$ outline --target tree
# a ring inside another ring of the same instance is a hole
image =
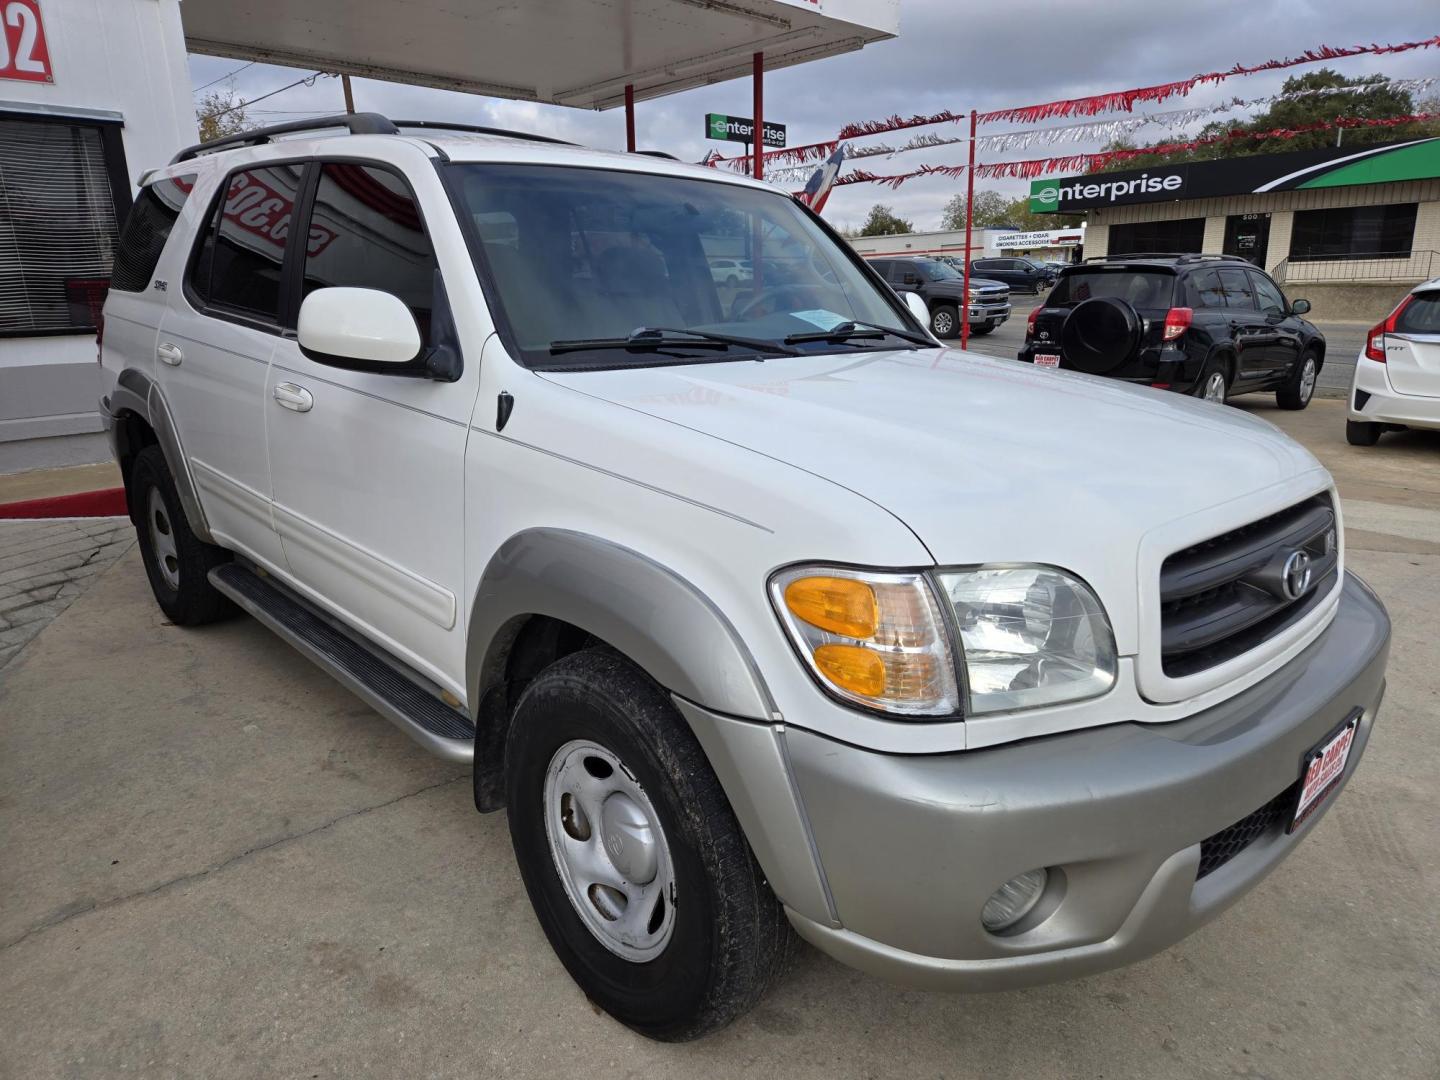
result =
[[[1028,196],[1019,196],[1006,204],[1004,216],[1006,221],[1022,231],[1033,231],[1072,228],[1078,226],[1084,219],[1084,213],[1063,214],[1057,213],[1038,214],[1031,211]]]
[[[1277,101],[1241,125],[1219,120],[1206,125],[1196,138],[1218,138],[1232,131],[1258,133],[1279,129],[1293,129],[1342,118],[1387,119],[1427,111],[1423,106],[1418,108],[1410,92],[1387,87],[1384,75],[1348,78],[1327,67],[1284,80],[1282,95],[1313,91],[1292,99]],[[1239,138],[1208,143],[1191,150],[1141,155],[1109,167],[1132,169],[1162,164],[1314,149],[1335,145],[1339,137],[1347,145],[1363,145],[1420,137],[1440,132],[1440,123],[1430,121],[1387,127],[1345,129],[1342,136],[1338,129],[1313,131],[1289,139]],[[1107,150],[1136,148],[1132,140],[1118,139],[1103,147]],[[1345,92],[1343,88],[1373,85],[1373,89]],[[1336,89],[1335,93],[1313,92]]]
[[[196,105],[196,115],[201,142],[209,142],[222,137],[247,130],[253,126],[248,119],[245,105],[233,89],[217,89],[206,94]]]
[[[913,224],[895,215],[890,207],[882,204],[875,204],[871,209],[869,215],[859,231],[859,236],[877,236],[907,234],[913,232]]]
[[[1008,226],[1014,224],[1007,213],[1010,205],[1000,193],[992,190],[983,190],[976,193],[974,199],[974,215],[972,225],[976,228],[991,228]],[[942,213],[941,228],[947,230],[961,230],[965,229],[966,209],[966,199],[964,194],[958,193],[948,201]]]

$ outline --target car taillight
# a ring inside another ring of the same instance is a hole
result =
[[[1179,339],[1191,325],[1194,311],[1189,307],[1173,307],[1167,312],[1163,328],[1162,341],[1169,342]]]
[[[1027,318],[1027,323],[1025,335],[1027,339],[1034,336],[1036,331],[1037,318],[1041,309],[1037,307],[1031,310]]]
[[[1381,363],[1386,363],[1384,338],[1386,334],[1395,331],[1399,315],[1404,311],[1414,298],[1413,293],[1406,296],[1387,317],[1384,321],[1372,328],[1367,334],[1364,354],[1368,359]]]

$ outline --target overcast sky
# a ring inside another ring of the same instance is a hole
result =
[[[766,118],[787,124],[791,146],[833,138],[842,124],[892,115],[992,109],[1178,80],[1197,73],[1293,55],[1315,46],[1416,40],[1434,35],[1440,27],[1434,0],[1331,0],[1216,0],[1179,4],[1132,0],[1079,3],[1074,0],[1031,0],[1016,4],[973,4],[960,0],[902,0],[900,37],[854,53],[766,75]],[[432,118],[526,129],[600,147],[624,148],[623,109],[599,113],[355,79],[356,108],[412,118]],[[750,84],[747,78],[637,105],[637,141],[641,148],[663,149],[687,160],[699,160],[712,147],[738,153],[741,144],[716,144],[702,139],[704,112],[750,115]],[[919,229],[935,228],[946,200],[963,186],[963,180],[926,177],[894,191],[866,183],[836,190],[824,215],[836,225],[859,223],[876,201],[887,203]],[[339,79],[323,78],[261,102],[250,110],[253,121],[271,123],[344,110]],[[1440,48],[1387,56],[1361,56],[1330,63],[1347,75],[1379,73],[1391,78],[1440,77]],[[1154,112],[1276,93],[1286,75],[1317,69],[1313,66],[1239,78],[1146,109]],[[259,96],[307,73],[256,64],[227,80],[243,100]],[[909,171],[922,163],[963,163],[964,145],[867,160],[865,168],[882,173]],[[190,60],[192,86],[199,87],[241,66],[235,60],[195,55]],[[1053,149],[1041,146],[999,158],[1039,157],[1098,148],[1095,143],[1065,143]],[[1171,137],[1168,129],[1150,125],[1133,136],[1147,142]],[[982,185],[1018,195],[1029,183],[986,181]],[[954,126],[920,129],[945,135],[960,134]],[[914,133],[902,132],[880,137],[895,144]]]

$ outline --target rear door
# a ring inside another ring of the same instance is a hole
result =
[[[206,192],[210,211],[179,288],[173,282],[167,291],[170,306],[162,324],[157,347],[157,378],[168,402],[211,530],[218,541],[273,567],[283,562],[271,515],[271,487],[265,440],[264,394],[269,361],[282,332],[281,287],[290,250],[291,222],[304,173],[303,162],[250,165],[230,172],[216,188]]]
[[[1440,289],[1414,295],[1396,317],[1396,330],[1385,335],[1385,357],[1392,387],[1400,394],[1428,397],[1440,397]]]
[[[1275,333],[1257,307],[1253,282],[1244,269],[1237,267],[1223,267],[1217,271],[1224,294],[1230,337],[1234,344],[1237,358],[1235,383],[1254,382],[1269,378],[1273,371],[1269,350]]]

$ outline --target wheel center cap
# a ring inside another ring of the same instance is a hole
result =
[[[638,885],[647,884],[655,878],[658,870],[658,856],[654,830],[641,807],[623,793],[615,793],[605,800],[602,811],[601,833],[606,851],[612,863],[628,882]]]

